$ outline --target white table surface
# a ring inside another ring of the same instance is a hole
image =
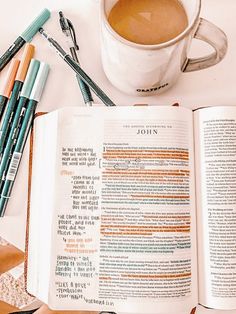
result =
[[[65,39],[61,32],[58,21],[58,11],[62,9],[66,16],[71,19],[75,27],[80,48],[80,59],[82,66],[94,80],[110,97],[116,103],[120,105],[131,105],[137,103],[144,103],[160,105],[170,105],[175,102],[193,109],[201,106],[224,105],[236,105],[236,0],[203,0],[201,16],[208,19],[224,30],[228,38],[229,45],[228,52],[224,60],[216,66],[201,71],[183,74],[173,88],[161,95],[150,97],[131,97],[117,90],[108,82],[102,69],[100,55],[99,24],[99,0],[50,0],[30,1],[8,0],[1,3],[0,18],[0,54],[1,56],[14,40],[18,37],[33,18],[45,7],[49,8],[52,12],[52,17],[45,25],[45,29],[66,48]],[[83,104],[81,95],[74,75],[66,65],[55,53],[38,33],[31,42],[36,46],[36,58],[50,64],[51,70],[43,97],[37,111],[48,111],[65,106]],[[13,196],[9,202],[5,217],[0,219],[0,236],[24,250],[26,209],[27,199],[28,147],[27,145],[13,191]],[[205,54],[210,51],[205,44],[201,44],[196,39],[191,48],[191,56],[199,56]],[[7,68],[0,73],[0,84],[6,72]],[[96,102],[101,102],[95,97]],[[23,54],[21,50],[19,57]]]

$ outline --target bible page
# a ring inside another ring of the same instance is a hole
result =
[[[58,137],[55,198],[52,237],[51,267],[49,305],[52,309],[113,311],[121,313],[173,313],[188,314],[197,303],[197,290],[195,220],[195,197],[193,151],[193,135],[192,112],[188,109],[169,107],[123,107],[107,108],[103,107],[83,108],[70,108],[58,110]]]
[[[53,213],[53,204],[55,185],[55,175],[57,139],[57,111],[38,117],[34,120],[33,134],[33,148],[31,145],[32,157],[32,161],[31,176],[29,184],[31,185],[29,204],[29,218],[27,252],[27,267],[26,271],[27,281],[27,291],[41,300],[46,303],[48,302],[48,292],[50,275],[51,243],[51,229]]]
[[[199,272],[199,302],[207,307],[225,310],[236,309],[236,107],[212,107],[198,110],[194,113],[195,117],[195,145],[197,188],[197,218],[198,240],[199,246],[198,250]]]

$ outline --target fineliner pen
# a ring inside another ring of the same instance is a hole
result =
[[[36,33],[38,32],[39,28],[43,26],[45,22],[49,19],[50,15],[51,15],[49,10],[48,9],[44,9],[34,20],[27,28],[15,41],[10,47],[0,58],[0,71],[4,68],[20,49],[22,47],[23,47],[26,42],[30,42]]]
[[[17,72],[16,77],[13,88],[12,93],[7,105],[6,110],[0,132],[0,157],[3,152],[5,146],[7,135],[8,135],[12,120],[16,109],[18,98],[24,82],[29,65],[30,62],[33,56],[35,49],[33,45],[29,44],[27,44],[24,50],[24,52]]]
[[[6,179],[3,186],[0,199],[0,217],[4,216],[7,204],[10,197],[11,193],[15,180],[16,175],[18,171],[24,148],[33,120],[35,112],[37,105],[41,98],[42,93],[49,73],[49,68],[48,64],[41,62],[35,81],[33,88],[30,95],[30,99],[28,103],[17,140],[15,146],[9,168],[7,172]]]
[[[8,138],[6,144],[1,160],[0,165],[0,193],[4,183],[5,178],[11,158],[15,144],[17,140],[20,128],[22,124],[23,119],[27,104],[29,100],[30,96],[38,71],[40,64],[39,60],[32,59],[27,73],[26,77],[20,96],[15,114],[13,120]]]
[[[84,71],[77,62],[73,60],[71,56],[66,52],[63,49],[58,43],[45,32],[43,28],[40,28],[39,31],[43,36],[51,45],[56,51],[59,55],[74,71],[92,90],[102,101],[106,106],[116,106],[113,102],[100,88]]]
[[[15,79],[16,75],[20,62],[20,61],[14,58],[13,58],[10,65],[6,78],[5,82],[0,91],[0,122],[3,115],[6,105],[11,94]]]

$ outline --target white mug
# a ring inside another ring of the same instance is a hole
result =
[[[222,60],[227,50],[227,38],[224,32],[216,26],[208,21],[200,17],[201,0],[180,0],[188,17],[188,26],[183,32],[173,39],[164,43],[153,45],[143,45],[128,41],[115,32],[108,21],[108,16],[111,9],[118,0],[101,0],[101,44],[102,62],[105,74],[111,83],[120,90],[128,94],[138,96],[148,96],[158,94],[170,88],[176,81],[181,73],[203,69],[216,64]],[[189,59],[187,56],[190,46],[192,38],[196,38],[205,41],[214,48],[214,52],[204,57],[193,59]]]

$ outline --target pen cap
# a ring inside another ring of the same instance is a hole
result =
[[[35,81],[33,88],[30,95],[30,99],[34,100],[38,102],[40,101],[45,84],[48,76],[49,70],[49,65],[43,62],[41,62],[40,65]]]
[[[20,96],[24,97],[29,98],[35,81],[37,74],[39,69],[40,63],[39,61],[35,59],[31,59],[30,63],[26,76],[22,90]]]
[[[24,82],[28,68],[31,60],[33,56],[35,51],[35,47],[34,46],[30,44],[26,44],[21,61],[19,67],[18,72],[17,70],[16,80]]]
[[[28,27],[20,36],[21,37],[27,42],[31,41],[31,40],[38,31],[40,27],[42,27],[47,20],[49,19],[51,14],[49,10],[45,8],[34,20]]]
[[[3,87],[1,87],[0,91],[0,95],[2,95],[8,98],[9,98],[13,87],[14,83],[18,68],[19,68],[20,61],[14,58],[13,58],[10,64],[9,70],[8,70],[5,82],[4,83]]]

